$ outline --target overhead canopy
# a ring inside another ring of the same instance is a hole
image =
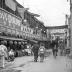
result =
[[[16,38],[15,38],[4,36],[0,36],[0,39],[10,40],[21,41],[25,41],[27,40]]]
[[[47,29],[61,29],[68,28],[68,25],[63,25],[61,26],[49,26],[45,28]]]

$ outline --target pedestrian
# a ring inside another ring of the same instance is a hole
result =
[[[36,45],[35,43],[32,49],[34,56],[34,62],[37,62],[38,58],[38,54],[39,46],[36,42]]]
[[[60,56],[63,56],[64,46],[63,40],[62,42],[61,40],[59,46],[60,52]]]
[[[51,45],[52,45],[53,56],[56,57],[57,55],[58,49],[58,45],[55,40],[54,40]]]
[[[2,68],[6,67],[5,66],[5,58],[7,58],[8,57],[7,48],[4,44],[3,41],[0,46],[0,57],[2,58],[0,58],[2,62],[1,61],[2,65]],[[0,67],[1,67],[1,66],[0,65]]]
[[[53,55],[55,59],[57,55],[57,49],[55,44],[53,51]]]
[[[14,60],[14,52],[12,48],[9,52],[9,60],[12,61]]]
[[[44,44],[41,44],[39,50],[40,62],[43,62],[45,54],[45,49]]]

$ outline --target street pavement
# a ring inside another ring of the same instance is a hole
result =
[[[33,56],[23,56],[25,57],[20,57],[16,58],[13,62],[11,62],[9,66],[7,66],[6,70],[9,70],[7,71],[4,70],[4,69],[0,71],[1,72],[72,72],[72,59],[70,59],[66,57],[62,56],[58,56],[57,59],[53,59],[55,58],[52,56],[45,58],[44,62],[42,64],[39,60],[38,58],[38,62],[34,62],[33,60]],[[10,69],[12,71],[9,71]]]

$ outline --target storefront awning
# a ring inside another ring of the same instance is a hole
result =
[[[0,36],[0,39],[10,40],[21,41],[26,41],[26,40],[18,38],[9,37],[5,36]]]
[[[28,39],[29,42],[38,43],[38,41],[32,39]]]

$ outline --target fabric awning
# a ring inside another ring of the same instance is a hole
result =
[[[18,38],[9,37],[5,36],[0,36],[0,39],[10,40],[21,41],[26,41],[26,40]]]

